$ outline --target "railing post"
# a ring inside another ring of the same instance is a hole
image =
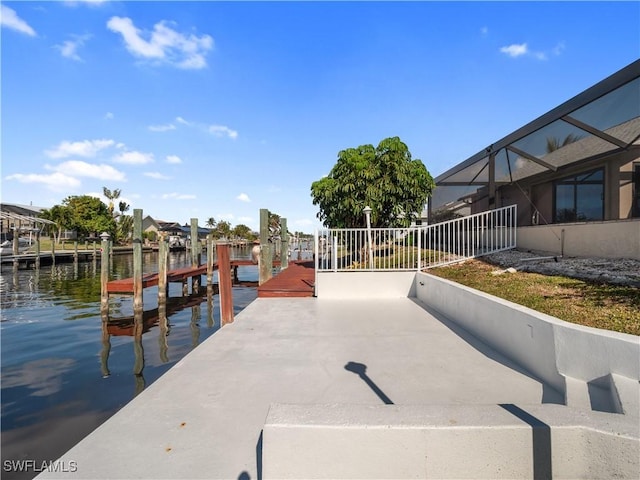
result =
[[[418,271],[419,273],[422,269],[421,268],[421,260],[422,240],[422,231],[421,227],[417,227],[416,231],[418,239],[417,238],[418,250],[418,259],[417,263]]]
[[[319,253],[318,249],[319,239],[319,232],[317,227],[314,232],[314,255],[315,271],[314,290],[314,294],[317,298],[318,273],[319,269]],[[298,248],[300,249],[301,247],[299,244]]]

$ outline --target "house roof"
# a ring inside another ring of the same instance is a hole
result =
[[[491,163],[490,158],[494,158],[493,175],[497,183],[509,183],[549,171],[554,171],[580,162],[584,162],[632,149],[640,149],[640,59],[624,68],[538,118],[501,139],[435,178],[436,186],[433,198],[434,208],[468,194],[489,183]],[[555,141],[561,148],[551,151],[548,145],[548,141]],[[565,139],[574,141],[562,146]]]

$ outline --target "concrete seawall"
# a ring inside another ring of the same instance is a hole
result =
[[[349,272],[318,275],[319,298],[258,298],[238,315],[235,322],[222,328],[60,459],[78,465],[76,472],[43,472],[38,478],[110,479],[115,478],[220,478],[231,479],[332,478],[640,478],[639,382],[640,344],[638,337],[576,326],[424,273]]]

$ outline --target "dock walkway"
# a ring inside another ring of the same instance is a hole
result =
[[[290,262],[287,268],[283,270],[263,284],[258,287],[258,298],[291,297],[312,297],[314,294],[315,272],[315,266],[313,261],[297,261]]]

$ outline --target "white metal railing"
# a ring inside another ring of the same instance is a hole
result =
[[[315,234],[315,251],[316,271],[394,271],[421,270],[458,262],[467,259],[514,248],[516,244],[516,205],[510,206],[430,225],[405,228],[373,228],[329,229],[317,230]]]

